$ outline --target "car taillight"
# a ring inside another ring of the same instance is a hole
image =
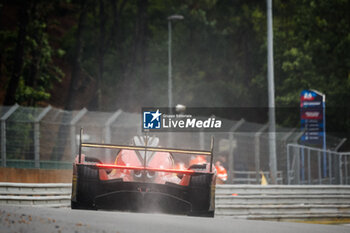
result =
[[[152,178],[155,176],[155,172],[153,171],[147,171],[146,174],[147,174],[147,178],[151,179]]]
[[[137,178],[145,177],[149,179],[153,179],[155,175],[155,172],[153,171],[146,171],[134,170],[133,173],[136,179]]]
[[[139,170],[134,170],[134,176],[138,178],[141,178],[142,176],[142,172]]]

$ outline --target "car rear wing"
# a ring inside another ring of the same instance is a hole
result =
[[[79,163],[81,163],[81,157],[82,147],[94,148],[111,149],[122,149],[126,150],[145,151],[145,155],[146,155],[148,151],[153,152],[159,152],[178,153],[192,155],[198,155],[209,156],[210,158],[210,172],[212,172],[213,158],[214,137],[212,135],[211,140],[211,144],[210,149],[209,151],[203,150],[181,149],[172,148],[156,147],[151,147],[147,146],[147,144],[144,146],[139,146],[117,145],[111,144],[89,143],[83,143],[82,140],[83,131],[82,127],[80,131],[79,148]],[[111,168],[121,168],[120,166],[116,165],[108,165],[110,169]],[[107,166],[101,165],[97,167],[103,168],[107,168]],[[134,168],[130,167],[128,168],[131,169],[135,170]],[[168,171],[171,172],[172,168]]]

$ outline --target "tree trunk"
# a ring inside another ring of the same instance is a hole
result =
[[[14,105],[16,101],[15,97],[23,67],[23,63],[24,45],[27,32],[27,27],[29,19],[29,15],[28,11],[30,3],[30,1],[29,1],[24,0],[22,6],[20,10],[19,21],[19,29],[17,37],[16,50],[15,48],[14,62],[13,69],[10,81],[7,88],[4,103],[4,105]]]
[[[148,4],[148,0],[143,0],[145,1],[139,1],[138,7],[139,11],[139,20],[138,18],[139,24],[139,46],[138,44],[139,50],[139,54],[140,76],[140,83],[145,92],[139,92],[137,96],[138,98],[138,102],[139,102],[141,106],[145,106],[147,99],[145,93],[149,92],[148,77],[148,67],[146,63],[147,53],[147,49],[148,27],[148,17],[147,12]]]
[[[3,56],[4,49],[3,46],[0,46],[0,83],[4,83],[3,80],[2,72]],[[0,31],[3,31],[3,24],[2,20],[3,8],[3,2],[0,6]]]
[[[106,18],[105,11],[104,0],[99,0],[99,16],[100,20],[99,25],[99,33],[98,54],[98,70],[97,91],[97,108],[98,110],[102,110],[102,89],[103,79],[104,65],[104,61],[105,45],[104,47],[105,39],[105,28]]]
[[[122,44],[124,36],[122,32],[122,27],[121,29],[122,21],[122,13],[125,6],[127,2],[127,0],[122,0],[120,4],[118,4],[120,0],[112,0],[112,4],[113,24],[111,33],[111,43],[110,43],[112,48],[114,47],[116,51],[117,54],[122,54],[123,52],[121,44]],[[116,83],[115,89],[121,90],[117,93],[116,98],[118,101],[115,102],[115,106],[113,107],[120,108],[121,106],[122,100],[124,95],[123,88],[120,88],[120,83],[123,83],[123,75],[120,75],[119,79]],[[118,65],[119,66],[120,74],[124,74],[125,73],[126,65],[121,61],[116,61],[116,65]]]
[[[85,21],[87,10],[87,5],[86,0],[80,0],[80,12],[78,26],[76,34],[76,42],[73,61],[72,69],[71,74],[71,80],[69,88],[68,97],[66,101],[65,108],[65,109],[69,110],[73,110],[75,106],[75,100],[77,93],[78,89],[78,85],[80,73],[80,64],[82,49],[83,48],[82,33],[85,27]]]
[[[38,46],[38,48],[31,51],[31,57],[32,57],[28,76],[25,81],[27,86],[29,86],[36,90],[37,86],[37,79],[40,67],[41,54],[40,50],[42,46],[42,33],[43,33],[41,28],[36,28],[36,31],[34,31],[32,36],[33,38],[36,42]],[[34,1],[30,12],[31,17],[32,21],[39,20],[39,14],[37,6],[37,1]],[[33,106],[36,100],[32,98],[28,100],[28,105]]]
[[[69,90],[68,97],[66,101],[65,108],[68,110],[74,110],[75,104],[75,99],[77,95],[79,79],[80,75],[80,63],[82,48],[83,48],[82,33],[84,29],[87,10],[87,5],[86,0],[80,0],[80,12],[77,31],[76,36],[76,42],[73,61],[71,76],[71,80]],[[57,137],[56,144],[53,149],[51,155],[51,160],[57,161],[61,161],[62,157],[63,157],[68,137],[69,139],[69,126],[64,124],[63,118],[58,131]],[[70,138],[70,140],[75,140],[75,138]],[[70,115],[72,112],[70,111]]]
[[[123,97],[124,109],[135,110],[137,109],[130,109],[130,106],[136,106],[136,103],[144,102],[145,98],[144,93],[147,93],[146,66],[146,55],[147,25],[147,18],[148,0],[140,0],[136,2],[138,11],[136,24],[135,27],[134,46],[131,60],[130,65],[126,70],[124,74],[123,87]],[[136,83],[137,77],[136,78],[137,73],[135,71],[139,68],[140,70],[140,81],[142,88],[141,92],[138,86],[132,85]]]
[[[120,44],[122,35],[120,27],[121,23],[121,15],[124,8],[126,4],[127,0],[123,0],[119,5],[119,8],[118,5],[118,0],[114,0],[113,2],[112,0],[112,8],[113,20],[113,24],[111,33],[112,33],[111,37],[112,43],[112,47],[115,47],[118,53],[119,51],[120,53]]]

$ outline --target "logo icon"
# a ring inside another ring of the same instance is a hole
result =
[[[143,128],[146,129],[160,129],[161,127],[161,117],[162,113],[159,112],[159,109],[156,110],[158,111],[147,111],[143,112]]]
[[[310,101],[315,100],[315,95],[316,97],[315,93],[312,92],[307,90],[305,90],[301,92],[301,100],[304,101]]]

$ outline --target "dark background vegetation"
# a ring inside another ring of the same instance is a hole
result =
[[[168,36],[167,17],[175,13],[183,15],[185,20],[173,22],[173,102],[193,107],[267,107],[266,22],[266,1],[262,0],[96,0],[2,0],[0,7],[0,103],[7,106],[16,103],[26,106],[44,106],[48,104],[70,110],[86,107],[90,110],[111,111],[121,108],[126,111],[139,111],[144,106],[167,106]],[[327,94],[327,106],[335,110],[327,112],[327,130],[339,131],[340,127],[346,134],[350,125],[348,110],[350,103],[350,0],[274,0],[273,4],[274,24],[274,42],[276,107],[299,107],[299,93],[304,89],[314,89]],[[277,114],[278,123],[283,125],[298,124],[299,111],[293,114]]]

